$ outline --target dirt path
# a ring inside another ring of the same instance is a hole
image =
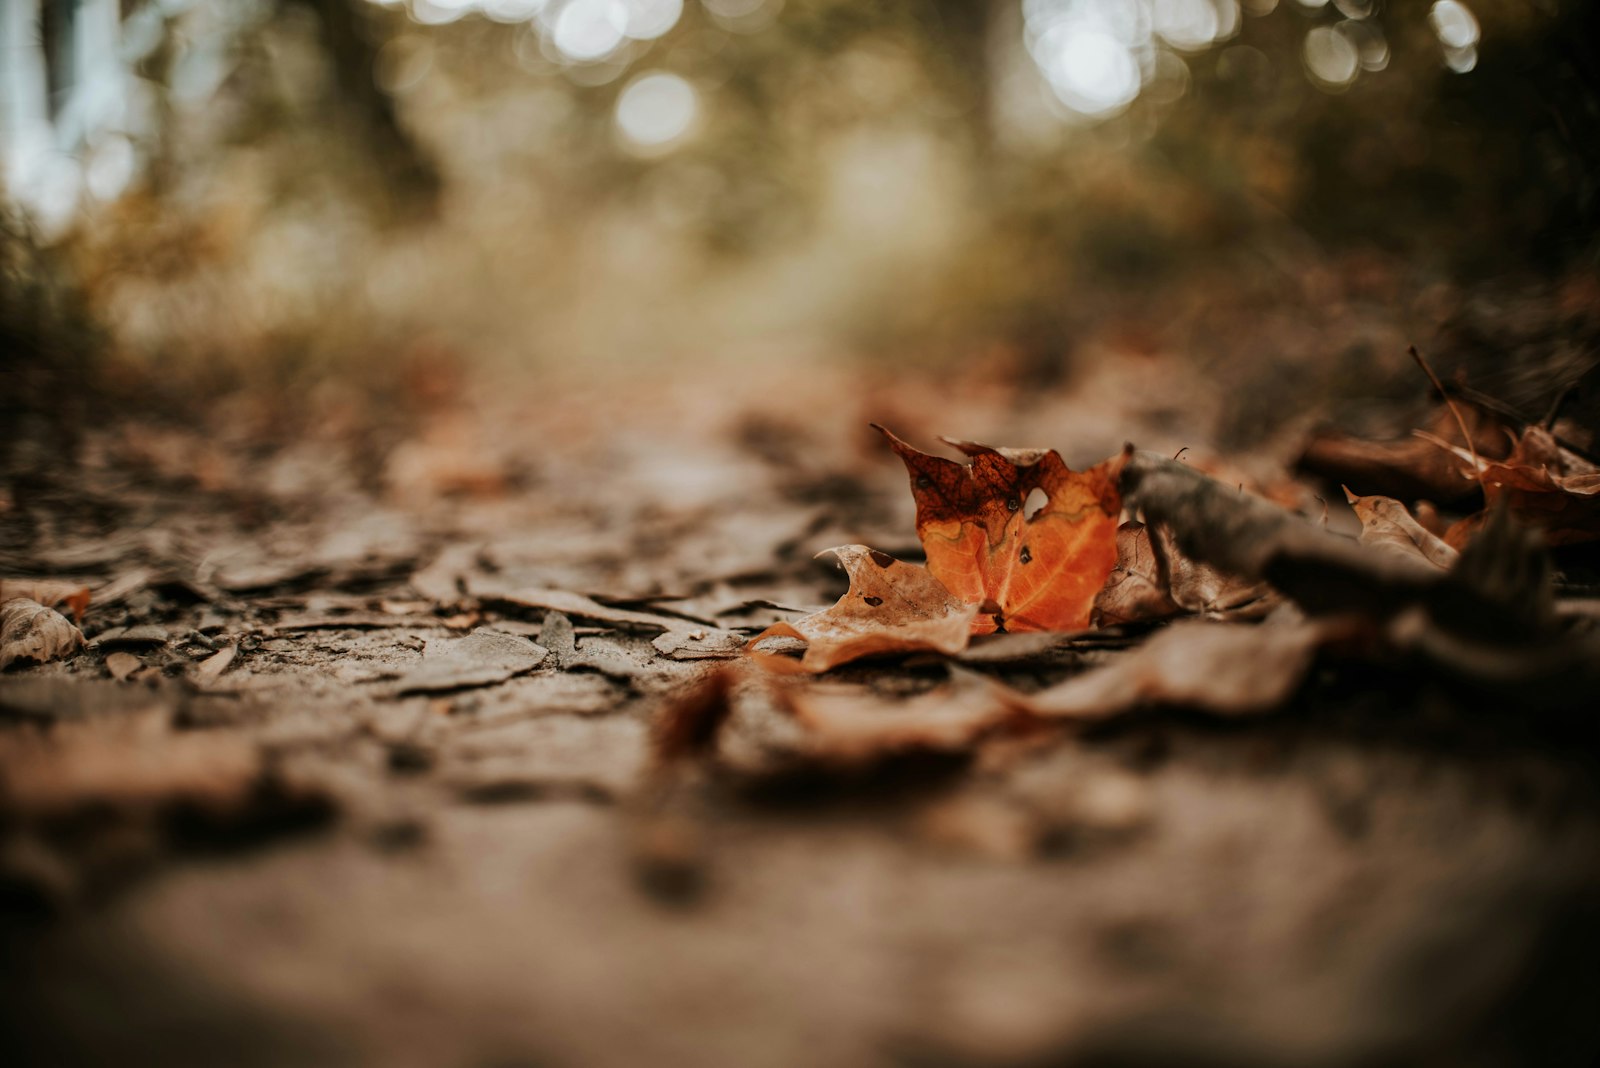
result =
[[[723,394],[611,395],[604,421],[582,396],[438,410],[376,464],[368,441],[335,430],[283,448],[133,424],[91,432],[83,471],[13,510],[4,565],[15,573],[69,575],[104,589],[83,620],[90,647],[68,661],[0,677],[0,755],[4,772],[0,1018],[19,1063],[506,1065],[1582,1064],[1599,1048],[1592,953],[1600,943],[1600,810],[1586,753],[1510,718],[1479,718],[1433,684],[1378,667],[1315,678],[1285,714],[1248,723],[1148,714],[1090,731],[993,740],[971,751],[793,772],[793,723],[760,701],[742,703],[719,743],[719,772],[679,782],[669,822],[657,820],[650,735],[664,705],[735,658],[746,636],[837,597],[843,579],[813,552],[850,541],[915,552],[902,475],[863,430],[871,392],[822,426],[784,413],[825,411],[835,379]],[[1105,434],[1092,418],[963,393],[959,430],[1005,418],[1019,440],[1090,452]],[[1029,689],[1116,653],[1067,647],[980,669]],[[915,660],[842,669],[882,694],[915,695],[945,677],[942,663]],[[914,421],[938,427],[957,399],[921,403]]]

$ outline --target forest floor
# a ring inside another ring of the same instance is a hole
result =
[[[1425,675],[1380,664],[1318,669],[1276,714],[1237,720],[1156,708],[1093,725],[876,755],[869,761],[807,761],[792,718],[758,695],[761,671],[741,651],[758,630],[834,602],[846,584],[821,549],[856,542],[919,558],[905,473],[868,421],[932,448],[937,433],[1059,448],[1075,468],[1133,442],[1166,455],[1209,446],[1169,418],[1203,396],[1178,369],[1140,356],[1051,389],[823,367],[662,380],[567,378],[514,389],[416,386],[427,399],[414,423],[385,437],[334,394],[293,415],[239,404],[181,424],[133,418],[84,429],[80,461],[6,504],[5,573],[74,579],[94,589],[77,655],[0,675],[0,1017],[9,1064],[739,1065],[759,1066],[1584,1064],[1600,1049],[1594,953],[1600,949],[1600,808],[1592,746],[1498,715]],[[666,779],[658,739],[663,712],[726,670],[741,694],[706,766]],[[967,656],[960,667],[1030,692],[1127,653],[1082,636],[1016,655]],[[946,659],[927,655],[844,666],[831,677],[892,701],[929,691],[952,671]],[[1215,461],[1271,479],[1293,455],[1265,448]]]

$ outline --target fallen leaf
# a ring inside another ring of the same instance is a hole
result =
[[[1456,459],[1416,437],[1388,441],[1366,440],[1326,427],[1311,434],[1298,465],[1338,484],[1348,484],[1364,492],[1408,500],[1425,498],[1444,503],[1460,500],[1477,489]],[[1506,444],[1502,422],[1470,405],[1457,405],[1457,410],[1467,424],[1479,456],[1504,457]],[[1448,405],[1439,405],[1427,419],[1427,431],[1448,441],[1452,446],[1465,444],[1455,416]]]
[[[777,622],[749,641],[750,650],[769,638],[785,636],[801,639],[809,643],[799,667],[806,672],[820,673],[847,662],[871,655],[929,650],[950,655],[961,652],[969,641],[978,607],[954,596],[929,569],[895,560],[886,554],[863,545],[847,545],[828,550],[838,558],[850,577],[849,590],[835,605],[792,622]]]
[[[27,598],[15,597],[0,604],[0,670],[5,670],[15,664],[49,662],[81,648],[85,642],[81,631],[63,616],[53,609]]]
[[[1128,522],[1118,530],[1118,564],[1096,601],[1097,620],[1101,626],[1156,621],[1180,614],[1196,614],[1213,619],[1244,619],[1264,617],[1280,600],[1265,582],[1235,576],[1183,554],[1167,527]]]
[[[878,426],[907,467],[917,508],[917,531],[928,556],[928,568],[957,598],[986,610],[975,622],[974,630],[1075,630],[1089,625],[1095,600],[1117,563],[1117,530],[1122,505],[1117,483],[1126,453],[1081,472],[1072,472],[1054,450],[998,449],[972,442],[946,440],[972,459],[967,465],[923,453]]]
[[[1311,613],[1385,615],[1426,598],[1445,578],[1438,569],[1419,559],[1367,551],[1352,540],[1320,528],[1308,520],[1163,457],[1142,453],[1132,456],[1120,479],[1130,507],[1139,508],[1152,528],[1169,532],[1184,558],[1202,563],[1219,573],[1246,582],[1264,582]]]
[[[237,645],[229,644],[201,662],[196,671],[196,681],[203,685],[214,683],[232,664],[237,655]]]
[[[165,628],[155,624],[144,624],[128,628],[115,628],[97,635],[92,644],[97,648],[136,647],[151,648],[166,644],[170,637]]]
[[[1556,546],[1579,544],[1600,539],[1600,469],[1561,447],[1547,430],[1537,425],[1526,428],[1505,460],[1475,459],[1486,502],[1485,510],[1452,526],[1445,536],[1446,543],[1461,550],[1483,524],[1487,513],[1502,500],[1515,518],[1542,531],[1547,545]],[[1434,436],[1418,430],[1418,436],[1434,443],[1470,465],[1475,461],[1470,453]]]
[[[1162,619],[1179,613],[1181,609],[1170,594],[1146,524],[1130,520],[1119,527],[1117,533],[1118,561],[1095,601],[1097,620],[1102,626]]]
[[[143,663],[138,657],[126,652],[114,652],[106,657],[106,665],[113,678],[119,681],[125,680],[135,671],[142,667]]]
[[[807,747],[812,755],[848,764],[909,751],[951,752],[965,749],[986,733],[1028,717],[1000,686],[984,676],[965,671],[955,673],[952,682],[930,692],[891,703],[860,687],[815,685],[783,688],[778,697],[807,730]]]
[[[1459,555],[1457,551],[1418,522],[1400,501],[1385,496],[1358,496],[1345,487],[1346,497],[1362,525],[1360,543],[1383,551],[1421,557],[1437,567],[1447,569],[1453,565]]]
[[[1255,714],[1274,710],[1299,687],[1327,633],[1323,628],[1311,623],[1269,621],[1260,625],[1190,621],[1177,623],[1115,661],[1023,699],[1024,707],[1038,716],[1080,719],[1104,719],[1147,705],[1181,706],[1225,715]]]
[[[80,624],[91,599],[91,593],[88,587],[80,583],[60,580],[12,578],[0,580],[0,602],[18,598],[27,599],[49,608],[65,605],[71,610],[74,620]]]

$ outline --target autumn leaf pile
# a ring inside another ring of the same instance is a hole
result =
[[[759,651],[769,638],[792,637],[808,643],[797,669],[818,674],[855,659],[878,654],[924,650],[949,655],[961,652],[975,635],[1033,632],[1075,633],[1106,623],[1147,621],[1177,614],[1170,563],[1179,554],[1165,546],[1165,576],[1158,574],[1158,550],[1143,523],[1121,523],[1124,506],[1118,482],[1132,448],[1083,471],[1070,470],[1055,450],[998,448],[971,441],[943,439],[969,459],[966,463],[927,454],[874,423],[906,468],[916,509],[916,530],[926,556],[926,567],[901,561],[868,546],[848,545],[830,549],[850,577],[850,588],[836,605],[794,622],[777,623],[752,639],[751,646],[763,663],[777,671],[791,670],[790,663]],[[1180,562],[1179,586],[1192,577],[1193,563]]]

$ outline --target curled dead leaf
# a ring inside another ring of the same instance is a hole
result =
[[[747,644],[753,650],[766,639],[787,636],[807,641],[808,647],[799,664],[801,669],[815,674],[866,656],[917,651],[932,651],[952,655],[966,648],[979,608],[954,596],[928,569],[902,562],[864,545],[847,545],[824,551],[836,555],[850,577],[849,591],[833,606],[795,621],[774,623]]]
[[[1184,555],[1168,528],[1128,521],[1118,529],[1118,564],[1094,603],[1098,621],[1102,626],[1161,620],[1178,614],[1193,613],[1216,619],[1263,618],[1280,600],[1265,582],[1238,577]]]
[[[1118,561],[1117,528],[1123,506],[1117,483],[1127,453],[1080,472],[1072,472],[1054,450],[999,449],[973,442],[945,439],[971,459],[967,464],[925,454],[877,425],[907,467],[917,508],[917,532],[927,554],[929,570],[957,597],[984,610],[974,630],[1075,630],[1088,626],[1096,598]]]
[[[1182,611],[1170,595],[1146,525],[1136,521],[1128,521],[1119,527],[1117,533],[1118,558],[1116,566],[1096,599],[1095,606],[1098,621],[1102,626],[1163,619]]]
[[[1358,496],[1344,486],[1346,497],[1362,525],[1360,543],[1384,551],[1419,557],[1440,568],[1447,569],[1454,564],[1459,554],[1455,549],[1420,524],[1400,501],[1384,496]]]
[[[1446,543],[1460,550],[1483,525],[1486,514],[1502,501],[1516,519],[1543,532],[1546,543],[1554,547],[1600,540],[1600,469],[1560,446],[1549,432],[1540,426],[1528,426],[1504,460],[1484,460],[1437,437],[1418,431],[1417,435],[1446,450],[1469,465],[1475,462],[1487,506],[1485,511],[1453,525],[1445,536]]]
[[[84,638],[80,630],[55,610],[30,599],[18,597],[0,603],[0,671],[21,663],[47,663],[83,647]]]

